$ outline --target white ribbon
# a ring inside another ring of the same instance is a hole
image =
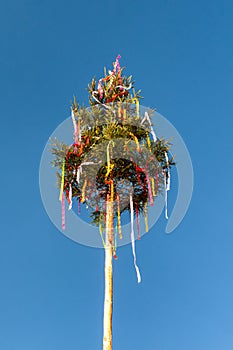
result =
[[[132,251],[134,259],[134,264],[137,276],[138,283],[142,282],[141,281],[141,277],[139,269],[136,263],[136,259],[135,244],[134,226],[133,223],[134,216],[133,203],[132,193],[130,193],[130,201],[131,219],[131,237]]]
[[[142,125],[145,121],[146,119],[149,123],[151,132],[154,142],[158,141],[157,140],[157,137],[154,131],[151,120],[148,113],[149,112],[145,112],[145,115],[142,121],[141,122]]]
[[[115,88],[123,88],[125,90],[130,90],[132,86],[132,83],[130,83],[129,87],[128,87],[121,85],[116,86]]]
[[[109,109],[112,108],[100,102],[95,96],[95,94],[98,94],[98,91],[93,91],[92,94],[93,99],[99,104],[100,104],[106,108]]]
[[[100,160],[98,163],[92,162],[84,162],[78,167],[76,176],[76,180],[79,184],[80,180],[80,176],[82,173],[82,166],[85,165],[93,165],[100,164],[101,162]]]

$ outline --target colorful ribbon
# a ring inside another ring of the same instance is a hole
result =
[[[73,185],[69,184],[69,206],[68,210],[71,210],[72,208],[72,186]]]
[[[129,135],[133,137],[135,142],[137,146],[137,151],[140,151],[140,145],[137,137],[131,132],[129,132]]]
[[[62,164],[62,168],[61,181],[60,193],[59,198],[60,202],[62,199],[62,195],[64,191],[64,180],[65,164],[65,159],[64,159]]]
[[[61,202],[62,212],[62,229],[65,230],[65,201],[64,192],[62,192]]]
[[[136,104],[136,108],[137,118],[140,118],[140,111],[139,102],[137,98],[136,97],[132,99],[132,102]]]
[[[147,170],[146,172],[146,176],[148,188],[150,203],[150,204],[152,207],[154,203],[153,201],[153,197],[151,187],[150,180]]]
[[[145,228],[146,232],[150,231],[148,229],[148,222],[147,207],[147,203],[145,203],[144,206],[144,214]]]

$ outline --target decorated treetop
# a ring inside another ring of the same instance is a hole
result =
[[[60,199],[62,203],[62,226],[65,230],[64,213],[65,198],[71,210],[74,199],[78,201],[79,209],[83,204],[89,209],[93,224],[99,225],[101,237],[106,226],[106,202],[110,200],[113,202],[113,217],[120,238],[122,237],[121,222],[121,213],[128,211],[136,217],[138,227],[138,218],[140,213],[144,214],[146,229],[148,231],[147,212],[147,204],[153,205],[157,195],[162,191],[168,191],[170,187],[170,169],[174,162],[173,158],[169,155],[170,142],[157,137],[150,118],[154,111],[148,109],[141,117],[140,110],[140,90],[135,92],[132,76],[127,77],[123,75],[123,70],[119,63],[120,56],[118,55],[111,71],[104,70],[104,77],[96,81],[94,77],[88,87],[90,107],[80,106],[75,97],[71,107],[71,113],[74,129],[74,142],[70,146],[55,140],[52,146],[52,152],[55,157],[53,163],[61,172],[57,173],[60,190]]]

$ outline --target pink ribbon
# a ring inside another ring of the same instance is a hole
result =
[[[150,205],[153,206],[154,202],[153,203],[153,198],[151,186],[149,176],[147,172],[146,171],[146,176],[148,187],[149,196],[150,200]]]
[[[64,191],[62,194],[62,199],[61,203],[62,209],[62,229],[65,230],[65,204]]]

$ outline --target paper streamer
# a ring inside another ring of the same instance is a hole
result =
[[[151,151],[151,142],[150,137],[148,131],[147,134],[147,142],[149,150]]]
[[[164,178],[165,194],[165,218],[168,219],[168,192],[170,189],[170,175],[169,164],[167,152],[165,152],[165,155],[167,167],[167,175],[165,171],[164,173]]]
[[[85,200],[85,192],[87,184],[87,180],[85,178],[84,184],[82,189],[81,202],[83,203]]]
[[[167,201],[168,203],[167,199],[167,195],[166,182],[166,174],[164,171],[164,179],[165,193],[165,218],[168,219],[168,205]]]
[[[72,208],[72,186],[73,185],[69,184],[69,206],[68,210],[71,210]]]
[[[62,210],[62,229],[65,230],[65,201],[64,192],[62,192],[61,204]]]
[[[134,264],[137,276],[138,283],[142,282],[141,281],[141,277],[139,269],[136,263],[136,259],[135,244],[134,227],[133,222],[134,218],[134,214],[133,203],[132,193],[130,193],[130,201],[131,219],[131,237],[132,251],[134,259]]]
[[[111,109],[111,107],[106,105],[102,103],[96,98],[95,94],[98,94],[98,91],[93,91],[92,94],[93,99],[99,104],[100,104],[106,108],[109,109]]]
[[[73,109],[71,109],[71,114],[74,130],[74,140],[76,144],[77,144],[79,140],[78,129],[74,114]]]
[[[149,197],[150,201],[150,205],[153,206],[154,202],[153,203],[153,198],[151,186],[150,180],[147,170],[146,172],[146,176],[148,187]]]
[[[166,188],[168,192],[170,189],[170,173],[169,164],[168,155],[166,151],[165,154],[165,155],[167,167],[167,179]]]
[[[154,131],[151,120],[149,116],[148,112],[145,112],[145,115],[141,122],[142,125],[145,121],[146,120],[147,120],[150,126],[151,133],[153,138],[154,143],[155,142],[157,141],[157,137]]]
[[[114,72],[119,72],[120,70],[120,65],[119,60],[121,57],[119,54],[116,58],[116,60],[114,64]]]
[[[152,194],[154,198],[156,196],[155,187],[154,179],[155,178],[151,177],[151,180]]]
[[[132,136],[137,146],[137,151],[140,151],[140,145],[137,137],[131,132],[129,132],[129,135]]]
[[[145,203],[144,206],[144,214],[145,228],[145,229],[148,234],[149,229],[148,231],[148,222],[147,207],[147,203]]]
[[[110,161],[110,153],[109,149],[111,142],[114,147],[114,142],[111,140],[110,140],[107,147],[107,172],[105,176],[105,178],[107,178],[114,166],[114,164],[111,164]]]
[[[65,159],[64,159],[62,164],[62,168],[61,183],[60,192],[59,199],[61,202],[62,198],[62,195],[64,191],[64,180],[65,164]]]
[[[101,83],[102,79],[100,79],[98,83],[98,88],[99,98],[102,99],[103,97],[103,89]]]
[[[131,84],[127,87],[123,85],[118,85],[114,88],[118,88],[126,90],[130,90],[132,87],[132,83],[129,83]]]
[[[137,98],[133,98],[132,101],[132,102],[136,104],[136,109],[137,117],[140,118],[140,111],[139,102]]]

